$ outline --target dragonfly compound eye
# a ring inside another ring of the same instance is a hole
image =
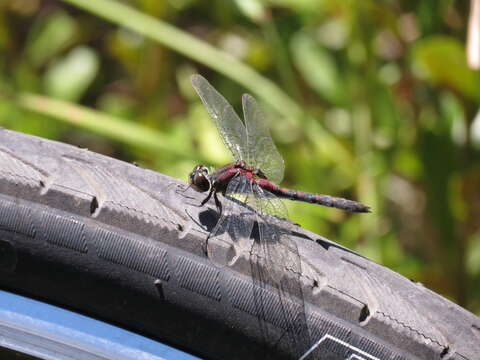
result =
[[[211,186],[210,181],[208,177],[208,168],[202,165],[197,165],[190,174],[189,177],[189,183],[193,189],[200,192],[204,192],[209,190]]]

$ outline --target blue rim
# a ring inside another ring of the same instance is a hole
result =
[[[0,346],[45,359],[86,359],[165,360],[187,360],[200,359],[182,351],[131,332],[89,317],[35,300],[0,290]]]

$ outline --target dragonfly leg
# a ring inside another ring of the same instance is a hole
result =
[[[213,187],[211,187],[207,196],[201,203],[200,206],[201,207],[207,203],[213,194],[214,194],[214,198],[216,203],[216,195],[213,189]],[[205,243],[204,252],[205,256],[209,257],[208,256],[208,244],[211,234],[211,232],[209,232],[206,239]]]
[[[217,194],[218,193],[214,192],[214,200],[219,213],[219,217],[223,216],[222,215],[222,205],[219,199],[218,198]]]
[[[214,194],[214,190],[213,187],[212,187],[209,192],[206,198],[201,202],[200,207],[204,205],[208,202],[212,195],[213,192]]]

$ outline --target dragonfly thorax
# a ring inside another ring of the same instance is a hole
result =
[[[192,171],[189,176],[189,183],[191,187],[195,190],[199,192],[205,192],[211,189],[211,183],[208,175],[209,173],[208,168],[204,165],[196,165]]]

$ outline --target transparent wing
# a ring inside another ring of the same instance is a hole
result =
[[[278,310],[276,318],[263,320],[273,323],[283,330],[275,335],[266,324],[262,323],[262,328],[268,341],[279,347],[285,346],[291,349],[298,359],[310,346],[310,336],[307,324],[304,301],[300,277],[302,273],[300,257],[296,244],[290,237],[289,232],[285,230],[286,223],[280,219],[270,214],[276,214],[286,218],[287,211],[283,203],[258,186],[252,185],[256,200],[262,203],[262,210],[257,213],[258,235],[258,241],[254,242],[251,252],[254,261],[251,261],[253,279],[256,285],[253,296],[259,313],[268,314],[267,306],[275,306]],[[265,298],[272,289],[277,296],[273,296],[275,304]]]
[[[242,101],[246,131],[246,148],[247,152],[245,161],[251,166],[255,168],[261,169],[268,179],[273,182],[279,184],[283,178],[284,170],[284,162],[282,157],[279,153],[270,135],[270,133],[266,125],[264,116],[255,99],[247,94],[242,95]]]
[[[286,207],[283,202],[275,195],[264,189],[256,184],[254,184],[251,186],[254,196],[249,197],[248,205],[256,209],[257,212],[264,218],[269,215],[269,220],[274,222],[279,220],[275,218],[288,219],[288,212]]]
[[[214,88],[206,79],[196,73],[191,78],[192,84],[215,124],[225,145],[233,155],[234,160],[242,160],[246,161],[247,143],[246,130],[243,123],[227,100],[218,92]]]
[[[289,232],[285,230],[285,222],[277,216],[286,217],[288,212],[281,200],[243,176],[237,176],[231,180],[226,190],[227,199],[222,200],[222,216],[213,230],[207,246],[209,258],[219,266],[232,266],[240,258],[249,259],[253,282],[248,290],[253,301],[252,315],[256,316],[265,344],[275,348],[287,347],[298,358],[311,347],[309,330],[307,326],[304,301],[300,278],[302,273],[299,253],[295,242],[290,239]],[[266,351],[265,359],[271,359]]]
[[[210,260],[218,267],[231,266],[241,257],[249,257],[253,242],[251,238],[252,230],[256,220],[256,210],[248,206],[242,205],[245,203],[250,203],[253,196],[251,185],[246,177],[238,176],[230,180],[226,190],[226,194],[235,194],[235,198],[222,199],[222,212],[221,216],[209,237],[207,245],[207,253]]]

